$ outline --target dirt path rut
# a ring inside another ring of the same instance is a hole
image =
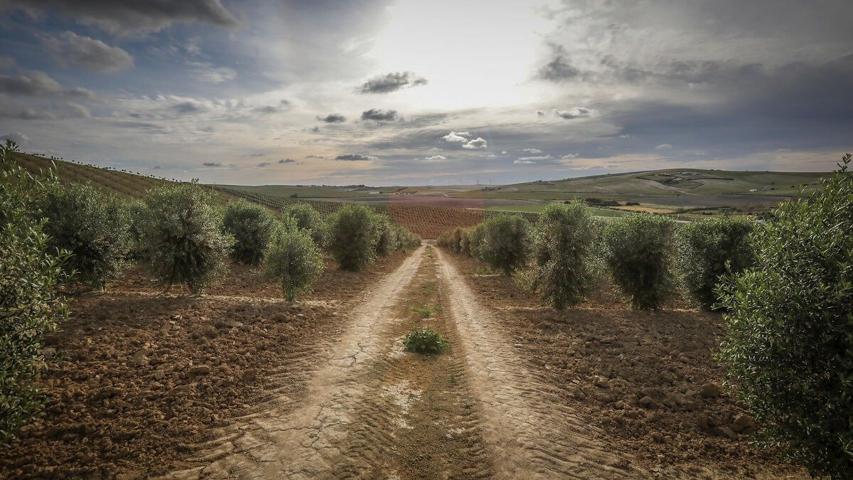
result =
[[[200,447],[200,454],[188,464],[196,466],[170,474],[167,478],[196,479],[319,479],[366,478],[388,479],[479,478],[635,478],[645,476],[632,469],[630,459],[615,457],[596,441],[597,433],[562,406],[555,394],[524,365],[494,319],[491,311],[482,305],[452,264],[433,246],[418,248],[397,270],[386,277],[350,311],[342,337],[325,342],[325,348],[293,360],[303,367],[302,378],[281,378],[282,388],[271,393],[269,403],[217,433],[216,439]],[[428,357],[404,352],[402,338],[414,328],[433,328],[450,341],[451,349],[440,356]]]
[[[631,459],[612,454],[596,439],[601,437],[593,428],[583,422],[560,402],[555,391],[537,379],[535,373],[527,369],[513,348],[513,343],[503,335],[491,311],[482,305],[457,270],[440,251],[436,250],[441,267],[441,278],[446,287],[447,299],[465,354],[470,383],[483,415],[484,437],[495,461],[496,477],[509,479],[602,478],[643,478],[648,476],[632,468]]]
[[[282,395],[265,411],[240,420],[232,427],[221,432],[221,437],[208,445],[199,461],[211,460],[209,465],[171,474],[167,478],[285,478],[300,479],[316,478],[331,467],[327,459],[335,457],[335,439],[346,435],[347,427],[352,421],[351,415],[364,392],[365,385],[358,383],[359,373],[377,353],[380,347],[376,333],[384,328],[393,318],[390,312],[396,299],[412,280],[422,260],[424,247],[420,247],[398,269],[382,280],[350,315],[351,323],[341,339],[314,360],[317,368],[300,400]]]

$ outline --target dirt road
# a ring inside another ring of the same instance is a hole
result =
[[[218,432],[218,439],[200,447],[201,454],[190,462],[191,468],[172,473],[168,478],[285,478],[296,479],[319,478],[641,478],[647,476],[633,469],[632,459],[614,455],[595,440],[597,434],[558,401],[556,395],[523,366],[486,306],[482,305],[452,264],[430,245],[417,249],[402,265],[362,297],[350,313],[343,336],[329,340],[320,353],[293,360],[301,363],[310,379],[303,392],[280,393],[259,412],[239,420]],[[403,352],[402,338],[413,328],[431,327],[450,341],[451,350],[434,358]]]

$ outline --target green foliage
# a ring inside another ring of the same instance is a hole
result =
[[[544,299],[557,309],[562,310],[567,305],[575,305],[583,300],[588,289],[592,276],[590,266],[594,231],[589,213],[585,206],[579,202],[568,204],[559,204],[549,205],[542,213],[535,229],[533,253],[535,264],[534,285]]]
[[[406,336],[404,340],[404,346],[407,351],[423,354],[437,354],[442,352],[449,346],[448,342],[441,337],[438,333],[430,329],[421,329],[413,331]]]
[[[8,144],[0,150],[0,229],[0,440],[4,440],[15,434],[19,426],[42,407],[43,399],[33,384],[42,365],[40,352],[42,336],[67,317],[65,302],[58,294],[58,285],[62,277],[61,265],[66,256],[63,251],[58,255],[49,246],[48,238],[43,229],[43,220],[38,219],[38,207],[36,199],[60,187],[52,174],[37,180],[12,163],[5,148],[11,148]]]
[[[127,220],[128,246],[128,259],[133,260],[141,260],[145,251],[142,234],[142,226],[146,213],[145,203],[141,200],[134,199],[126,201],[122,204],[123,214]]]
[[[271,276],[279,281],[286,299],[292,302],[298,294],[308,290],[317,277],[321,274],[325,266],[322,255],[307,230],[300,228],[291,220],[275,230],[264,255],[264,264],[267,275]]]
[[[271,234],[274,228],[274,218],[266,208],[260,205],[241,199],[230,203],[226,206],[222,221],[225,231],[234,237],[234,243],[231,253],[233,259],[239,262],[250,265],[258,265],[262,259]]]
[[[374,213],[366,206],[354,204],[350,204],[343,207],[330,217],[329,230],[328,249],[343,270],[357,271],[373,261],[375,257],[377,238],[377,230],[374,226]]]
[[[672,269],[674,222],[669,218],[648,214],[637,214],[609,222],[603,232],[605,262],[611,273],[614,281],[624,294],[628,295],[634,308],[645,310],[658,309],[672,293],[674,285],[674,277]]]
[[[404,250],[415,248],[421,245],[421,240],[418,236],[396,223],[394,223],[393,226],[397,240],[397,248]]]
[[[481,249],[485,236],[485,225],[482,222],[466,233],[467,243],[467,254],[472,257],[477,258],[482,258]]]
[[[491,218],[484,222],[482,241],[478,249],[480,258],[494,268],[501,270],[506,275],[510,275],[517,269],[527,264],[530,251],[529,244],[529,222],[521,216],[503,214]]]
[[[398,249],[399,245],[397,236],[398,230],[394,228],[394,224],[387,215],[379,214],[374,214],[373,224],[376,231],[376,254],[382,256],[386,255]]]
[[[853,177],[847,169],[851,156],[844,157],[838,171],[822,182],[824,189],[805,199],[785,203],[774,212],[773,220],[758,226],[751,237],[755,249],[756,265],[738,275],[721,289],[721,303],[731,311],[726,317],[728,330],[719,355],[728,368],[730,378],[739,396],[766,429],[767,438],[786,446],[792,458],[805,464],[814,473],[848,480],[853,469],[853,328]]]
[[[159,187],[149,191],[145,199],[146,210],[141,225],[143,243],[146,249],[145,256],[150,270],[160,283],[168,287],[177,283],[186,285],[192,293],[199,293],[222,271],[233,241],[232,237],[223,232],[221,211],[213,205],[213,193],[195,184],[179,184]]]
[[[754,222],[745,218],[723,216],[690,223],[681,226],[677,233],[679,268],[688,291],[695,302],[705,309],[713,309],[717,301],[715,287],[724,275],[739,273],[753,264],[754,260],[753,252],[748,237],[754,226]]]
[[[65,272],[72,278],[94,287],[103,287],[108,280],[113,278],[122,270],[130,245],[126,211],[116,198],[103,192],[88,184],[72,184],[48,191],[43,199],[41,209],[46,222],[44,228],[49,238],[49,247],[54,250],[64,250],[70,253],[70,257],[63,265]]]
[[[307,230],[316,244],[321,247],[325,246],[328,234],[326,224],[319,213],[312,205],[305,203],[288,204],[283,210],[283,218],[291,218],[295,221],[298,228]]]

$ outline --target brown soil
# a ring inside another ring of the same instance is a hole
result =
[[[211,438],[213,427],[231,424],[231,419],[257,411],[267,402],[303,386],[313,365],[310,360],[326,338],[337,338],[350,304],[359,302],[358,294],[404,261],[404,252],[380,260],[361,273],[352,273],[329,269],[306,300],[292,305],[282,302],[276,286],[250,269],[239,267],[207,296],[161,295],[142,275],[131,275],[102,294],[87,294],[71,302],[72,317],[47,339],[45,351],[47,368],[39,384],[49,399],[43,415],[22,428],[18,439],[0,449],[0,478],[134,478],[165,472],[196,450],[196,445]]]
[[[722,333],[721,317],[682,307],[648,314],[634,311],[605,285],[585,303],[561,313],[541,305],[533,294],[522,290],[512,279],[487,272],[481,263],[469,258],[443,253],[462,273],[478,296],[496,312],[500,327],[508,335],[532,375],[555,388],[562,404],[577,414],[581,423],[595,426],[597,440],[613,451],[633,456],[638,466],[652,476],[670,478],[808,478],[803,470],[780,461],[769,452],[757,449],[735,419],[744,412],[724,390],[718,397],[712,391],[722,384],[723,371],[712,359]]]
[[[402,338],[413,329],[426,326],[439,331],[457,345],[456,331],[441,307],[434,259],[420,248],[396,271],[378,283],[351,314],[349,324],[340,337],[316,357],[317,368],[303,391],[280,398],[265,411],[238,421],[219,432],[219,438],[200,451],[195,466],[169,474],[170,478],[490,478],[490,461],[482,443],[476,405],[468,393],[462,355],[453,349],[442,355],[430,357],[404,352]]]

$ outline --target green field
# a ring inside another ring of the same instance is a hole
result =
[[[628,214],[627,210],[650,211],[684,219],[695,219],[721,213],[758,213],[819,188],[823,172],[762,172],[685,169],[664,170],[593,176],[552,181],[540,181],[500,186],[397,187],[393,186],[375,187],[363,185],[337,186],[260,185],[256,186],[230,185],[210,185],[225,200],[240,197],[277,209],[294,202],[309,202],[324,213],[336,210],[341,202],[355,202],[379,205],[391,201],[413,201],[428,205],[456,206],[498,212],[538,213],[549,203],[577,199],[586,199],[596,216],[616,217]],[[63,182],[90,182],[100,188],[125,196],[140,197],[150,188],[170,181],[151,176],[19,153],[18,161],[31,172],[43,171],[54,165]]]
[[[473,189],[456,194],[468,198],[484,198],[489,199],[559,201],[577,198],[635,202],[645,205],[667,206],[676,209],[705,207],[710,208],[726,207],[743,211],[762,210],[820,187],[819,180],[826,172],[748,172],[689,169],[670,169],[665,170],[593,176],[552,181],[540,181],[509,185]]]

